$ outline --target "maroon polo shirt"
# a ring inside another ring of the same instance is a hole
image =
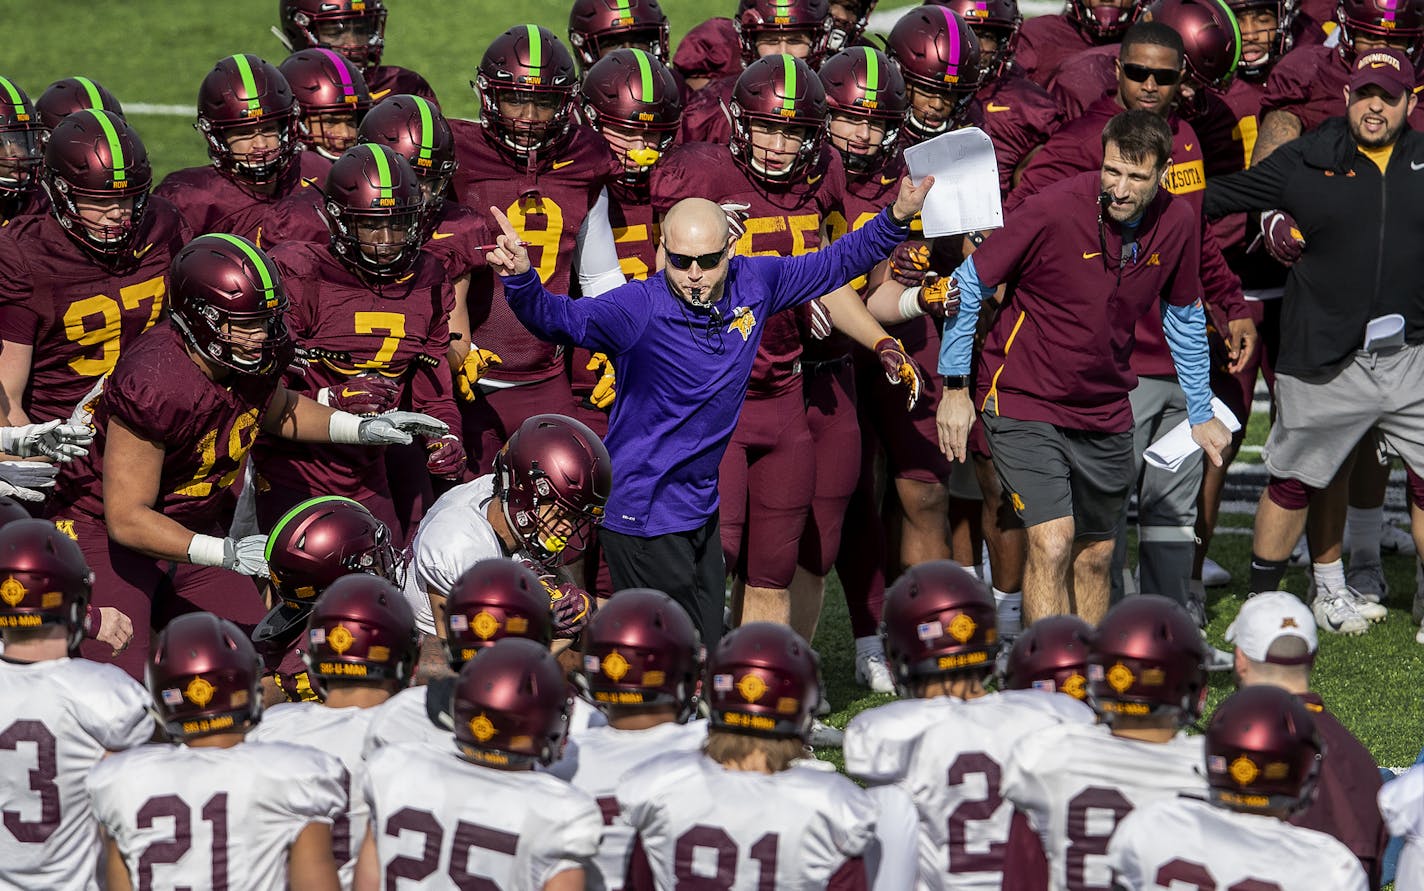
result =
[[[998,414],[1019,420],[1048,422],[1066,428],[1115,433],[1131,430],[1133,420],[1128,395],[1138,379],[1130,364],[1139,320],[1151,315],[1160,332],[1159,300],[1186,306],[1198,300],[1201,236],[1200,213],[1162,189],[1145,211],[1136,232],[1137,259],[1120,265],[1123,240],[1118,226],[1105,218],[1099,223],[1100,173],[1095,169],[1053,185],[1030,197],[972,256],[980,279],[985,285],[1016,283],[988,333],[977,361],[977,405],[994,405]]]

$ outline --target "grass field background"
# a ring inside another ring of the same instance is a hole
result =
[[[131,111],[130,118],[146,141],[158,177],[176,168],[207,163],[191,114],[143,112],[154,106],[193,107],[199,82],[217,59],[236,52],[252,52],[277,63],[286,52],[268,28],[276,23],[276,0],[252,0],[222,5],[194,0],[136,0],[117,5],[65,0],[24,4],[24,14],[7,18],[15,27],[0,71],[35,95],[56,78],[87,74],[110,88]],[[1409,610],[1414,584],[1413,558],[1386,557],[1392,611],[1388,620],[1360,638],[1324,637],[1316,670],[1317,685],[1330,708],[1368,745],[1382,765],[1408,766],[1424,744],[1424,713],[1417,687],[1424,674],[1424,648],[1416,644]],[[567,0],[526,0],[519,4],[430,0],[388,0],[390,15],[385,60],[421,71],[435,87],[448,116],[475,117],[479,107],[468,83],[488,42],[507,27],[531,20],[566,34]],[[833,578],[816,647],[822,652],[835,725],[842,726],[858,711],[889,699],[868,694],[853,683],[852,643],[838,583]],[[1217,646],[1244,596],[1250,556],[1249,535],[1226,533],[1213,544],[1213,557],[1235,576],[1230,588],[1212,592],[1210,636]],[[710,15],[731,13],[728,0],[712,5],[691,0],[660,0],[671,21],[674,42],[693,25]],[[1248,532],[1252,517],[1248,505],[1223,519],[1224,526]],[[1264,414],[1254,417],[1247,444],[1260,445],[1267,431]],[[1305,593],[1305,573],[1291,570],[1284,585],[1293,592]],[[1213,681],[1213,703],[1230,690],[1230,677],[1222,675]],[[16,10],[22,0],[8,0]]]

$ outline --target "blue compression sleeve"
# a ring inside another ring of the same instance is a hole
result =
[[[984,285],[980,280],[972,256],[965,259],[952,275],[960,290],[960,301],[959,310],[953,321],[953,325],[944,332],[938,360],[938,373],[942,375],[967,375],[971,372],[973,339],[981,305],[995,291],[994,287]]]
[[[1162,302],[1163,326],[1180,383],[1186,395],[1189,422],[1194,425],[1208,421],[1214,417],[1211,401],[1209,352],[1206,331],[1206,317],[1201,301],[1197,300],[1185,307]]]

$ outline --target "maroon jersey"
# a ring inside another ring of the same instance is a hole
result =
[[[1013,173],[1033,149],[1045,143],[1063,121],[1058,105],[1047,91],[1020,74],[1011,72],[992,80],[976,94],[977,115],[993,143],[999,171],[1001,194],[1007,195],[1011,189]]]
[[[1028,17],[1020,29],[1014,55],[1014,62],[1031,81],[1046,89],[1061,63],[1079,52],[1094,46],[1093,41],[1064,14]]]
[[[51,214],[20,217],[5,227],[0,243],[0,340],[33,348],[29,383],[21,405],[32,421],[67,418],[99,377],[113,370],[122,349],[162,317],[168,301],[168,272],[173,257],[192,235],[174,207],[160,198],[150,197],[133,250],[136,263],[117,273],[93,260],[68,237]]]
[[[727,146],[707,143],[686,143],[676,147],[653,168],[651,186],[653,210],[663,215],[680,199],[694,194],[719,203],[735,202],[750,205],[745,233],[733,248],[738,256],[798,256],[821,248],[823,222],[834,212],[845,215],[845,176],[839,155],[825,142],[817,159],[799,179],[773,192],[749,176],[733,158]],[[766,321],[748,392],[760,396],[774,395],[800,383],[801,336],[797,320],[804,312],[800,307],[781,312]]]
[[[646,278],[656,270],[656,254],[660,238],[659,224],[653,209],[648,185],[635,186],[619,182],[609,188],[609,214],[622,271],[629,280]]]
[[[380,65],[363,69],[373,105],[392,94],[412,94],[426,99],[439,107],[437,98],[432,88],[423,76],[416,71],[398,66],[386,65]]]
[[[308,190],[323,183],[331,164],[315,152],[303,151],[298,153],[299,162],[292,165],[271,195],[261,195],[239,185],[212,166],[187,168],[169,173],[153,192],[175,204],[195,235],[219,232],[233,234],[260,243],[260,228],[264,218],[275,205],[298,190]]]
[[[1248,168],[1253,156],[1265,87],[1264,82],[1235,77],[1224,94],[1211,94],[1215,99],[1203,114],[1190,120],[1201,137],[1206,160],[1206,169],[1208,177],[1225,175]],[[1231,269],[1239,276],[1246,290],[1283,287],[1288,270],[1275,260],[1262,248],[1247,252],[1259,235],[1258,214],[1233,213],[1211,222],[1211,228]]]
[[[232,374],[222,381],[213,381],[199,370],[179,332],[166,319],[126,348],[105,385],[94,415],[96,438],[87,455],[63,467],[51,513],[71,518],[78,513],[103,522],[104,450],[109,419],[117,419],[143,439],[164,447],[158,497],[154,509],[196,533],[225,536],[232,520],[242,464],[257,435],[261,419],[281,381],[278,372],[264,378]],[[124,483],[123,467],[111,468],[116,484]]]
[[[678,141],[683,143],[708,142],[723,145],[729,144],[732,130],[725,108],[729,108],[739,73],[712,81],[688,100],[681,117]]]
[[[10,221],[21,217],[50,212],[50,205],[47,198],[42,190],[38,188],[32,188],[17,199],[6,201],[0,200],[0,227],[8,225]]]
[[[1200,298],[1200,213],[1162,189],[1144,213],[1137,232],[1136,260],[1121,264],[1123,242],[1117,226],[1099,223],[1100,173],[1095,169],[1069,177],[1026,199],[1020,211],[1008,216],[1004,227],[990,234],[972,257],[981,282],[988,286],[1016,282],[990,329],[977,359],[976,400],[981,410],[990,404],[1003,416],[1071,428],[1115,433],[1132,429],[1133,420],[1128,394],[1137,382],[1130,360],[1143,317],[1153,318],[1160,336],[1159,300],[1187,306]]]
[[[345,355],[313,359],[297,391],[313,396],[323,387],[339,387],[353,375],[373,372],[400,382],[413,409],[433,415],[448,424],[452,431],[461,429],[446,357],[449,340],[448,318],[453,305],[453,290],[443,265],[422,253],[409,275],[376,291],[332,256],[327,246],[304,242],[288,242],[274,248],[270,254],[282,274],[291,304],[286,317],[293,338],[299,345]],[[352,445],[314,445],[264,437],[253,457],[265,485],[312,492],[340,494],[355,498],[385,491],[384,449]]]
[[[1297,117],[1306,131],[1313,130],[1328,118],[1344,115],[1346,109],[1344,95],[1350,76],[1350,67],[1342,58],[1338,48],[1319,45],[1295,47],[1274,66],[1266,85],[1260,113],[1263,117],[1272,110],[1288,111]],[[1410,127],[1417,130],[1424,129],[1424,109],[1417,106],[1407,119]]]
[[[603,188],[622,174],[622,168],[599,133],[579,124],[564,149],[541,159],[537,174],[531,175],[502,154],[480,124],[451,119],[458,163],[454,187],[461,203],[479,209],[482,216],[491,205],[501,208],[526,244],[530,260],[545,287],[553,293],[568,294],[572,288],[574,257],[578,232]],[[487,319],[472,321],[474,342],[500,355],[503,363],[487,372],[488,379],[515,382],[543,381],[563,373],[563,348],[540,340],[523,327],[503,299],[503,282],[497,278]],[[537,197],[521,197],[530,189],[537,190]]]
[[[685,78],[705,77],[714,79],[727,76],[735,77],[743,67],[739,37],[734,23],[726,17],[714,17],[706,20],[692,28],[679,42],[670,64],[678,81],[684,108],[696,93],[685,86]]]
[[[1115,63],[1120,53],[1119,43],[1089,47],[1062,61],[1049,84],[1049,90],[1062,111],[1065,120],[1071,120],[1082,115],[1086,108],[1104,97],[1117,96],[1118,84]]]

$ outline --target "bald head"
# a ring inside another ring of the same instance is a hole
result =
[[[728,226],[726,214],[718,204],[708,199],[695,197],[681,200],[672,206],[664,218],[662,225],[662,237],[669,250],[679,254],[700,255],[719,250],[726,244],[728,236]]]

